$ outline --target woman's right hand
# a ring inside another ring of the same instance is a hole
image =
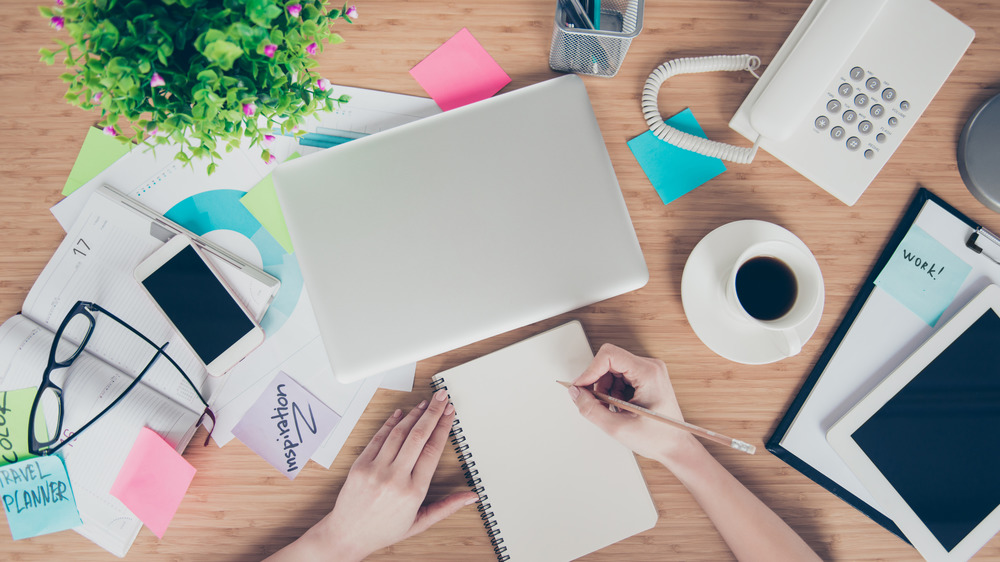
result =
[[[569,388],[570,394],[583,416],[638,454],[668,464],[680,452],[694,442],[694,437],[689,433],[660,422],[622,410],[616,410],[593,396],[588,390],[595,390],[649,409],[679,420],[683,418],[664,363],[656,359],[640,357],[612,344],[604,344],[586,370],[572,383],[576,386]]]

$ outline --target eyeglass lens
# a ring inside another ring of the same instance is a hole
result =
[[[66,325],[62,332],[59,340],[56,344],[54,358],[57,363],[64,364],[74,359],[81,351],[87,336],[92,328],[93,323],[90,317],[81,313],[73,316]]]

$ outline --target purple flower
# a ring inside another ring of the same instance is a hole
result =
[[[102,98],[103,94],[102,92],[98,92],[94,93],[91,99],[91,102],[95,104],[99,103],[101,98]]]
[[[156,87],[165,86],[165,81],[158,73],[154,72],[150,80],[150,86],[154,88]]]
[[[269,44],[264,47],[264,53],[267,57],[272,58],[274,57],[277,50],[278,46],[274,44]]]
[[[256,106],[253,102],[249,103],[243,104],[242,108],[243,112],[246,116],[251,117],[256,114]]]
[[[109,126],[104,127],[103,130],[104,134],[108,135],[109,136],[117,136],[118,133],[114,126],[109,125]]]
[[[358,12],[356,8],[357,7],[353,5],[349,7],[345,13],[346,16],[351,19],[356,19],[358,16]]]
[[[277,160],[276,156],[273,155],[273,154],[269,156],[267,163],[268,164],[272,164]]]
[[[302,4],[294,4],[287,7],[288,13],[293,17],[299,17],[300,13],[302,9]]]
[[[266,134],[263,137],[263,145],[266,147],[270,146],[276,139],[276,135]]]
[[[64,0],[55,0],[55,4],[58,6],[63,6],[64,4]]]
[[[324,78],[319,78],[321,79],[317,79],[316,84],[317,88],[321,91],[325,91],[331,87],[331,84],[329,80]]]
[[[57,16],[53,16],[50,20],[50,25],[57,30],[63,30],[65,22],[64,18]]]
[[[305,50],[306,50],[307,54],[311,55],[315,55],[317,53],[317,49],[318,45],[315,41],[307,46]]]

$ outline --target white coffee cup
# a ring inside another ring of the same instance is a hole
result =
[[[797,245],[782,240],[769,240],[753,244],[740,254],[725,281],[725,291],[727,303],[735,316],[740,320],[781,335],[776,341],[780,351],[788,358],[799,353],[804,342],[798,330],[813,315],[820,304],[823,290],[822,275],[818,264],[812,254]]]

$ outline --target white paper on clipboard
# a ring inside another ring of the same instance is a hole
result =
[[[870,391],[934,332],[934,328],[888,293],[876,285],[780,441],[783,448],[880,512],[885,513],[858,479],[827,442],[826,435],[829,428]],[[942,315],[938,324],[945,321],[990,283],[1000,283],[1000,264],[965,246],[974,229],[932,200],[927,200],[911,226],[921,228],[971,268],[955,297]]]

